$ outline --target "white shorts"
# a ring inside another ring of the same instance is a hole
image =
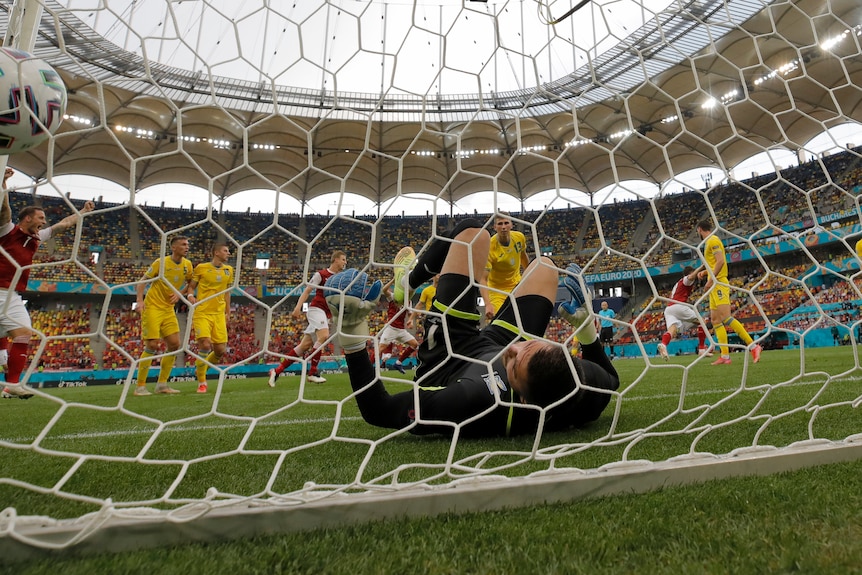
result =
[[[412,341],[415,341],[415,337],[407,330],[403,328],[395,328],[390,325],[387,325],[380,334],[380,343],[385,345],[391,342],[397,342],[403,344],[407,344]]]
[[[308,327],[302,333],[314,335],[319,330],[329,329],[329,322],[325,312],[321,309],[317,307],[312,307],[310,306],[306,314],[308,323]]]
[[[30,317],[23,300],[17,292],[6,289],[0,289],[0,336],[5,336],[9,331],[21,328],[26,328],[32,330],[32,325]]]
[[[672,304],[665,308],[664,314],[667,330],[673,325],[677,326],[678,333],[692,328],[699,324],[699,315],[694,307],[686,304]]]

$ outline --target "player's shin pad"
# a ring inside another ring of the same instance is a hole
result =
[[[581,344],[588,345],[596,341],[597,337],[597,333],[593,316],[586,308],[582,307],[572,310],[572,305],[565,303],[560,305],[558,309],[560,316],[575,328],[575,334],[578,340]]]
[[[340,345],[346,353],[354,352],[365,348],[367,340],[371,338],[367,322],[367,317],[376,305],[377,301],[363,301],[357,297],[340,294],[335,294],[326,298],[327,303],[334,318],[337,323],[337,331]]]

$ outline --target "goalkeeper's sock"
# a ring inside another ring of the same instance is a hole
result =
[[[333,295],[326,298],[333,317],[339,323],[337,328],[339,343],[346,354],[356,352],[365,349],[370,338],[370,334],[367,321],[367,317],[376,306],[377,300],[369,300],[363,301],[356,297],[340,295]]]
[[[573,311],[571,303],[564,303],[559,306],[559,312],[562,317],[575,328],[575,335],[578,341],[582,345],[588,345],[594,343],[598,338],[593,315],[584,307],[580,307]]]
[[[167,383],[173,367],[175,363],[176,356],[173,354],[165,356],[161,360],[160,369],[157,381],[159,383]]]
[[[409,275],[409,285],[411,289],[415,289],[424,283],[430,281],[442,268],[451,245],[451,240],[438,237],[433,240],[430,245],[419,258],[416,265]],[[474,228],[482,228],[483,224],[475,219],[470,218],[460,221],[451,233],[446,233],[445,238],[454,238],[464,230]]]
[[[146,386],[148,374],[152,363],[151,357],[156,353],[145,349],[141,354],[139,361],[139,364],[137,376],[137,386]]]

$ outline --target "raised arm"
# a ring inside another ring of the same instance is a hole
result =
[[[81,214],[87,213],[93,211],[95,207],[94,203],[91,201],[87,201],[81,210],[63,219],[52,226],[51,227],[51,233],[53,237],[58,233],[75,226],[80,218]]]
[[[8,193],[3,193],[2,206],[0,206],[0,226],[4,226],[10,223],[12,218],[11,209],[9,201]],[[14,173],[13,169],[6,167],[2,183],[2,188],[4,192],[7,190],[7,181]]]

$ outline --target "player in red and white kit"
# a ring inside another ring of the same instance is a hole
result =
[[[699,321],[700,317],[695,307],[687,303],[696,283],[698,271],[687,265],[683,271],[683,276],[674,286],[670,298],[673,302],[665,308],[664,314],[667,331],[663,334],[661,343],[658,344],[658,352],[665,361],[669,359],[667,347],[671,340],[677,336],[679,332],[690,329],[696,325],[698,326],[698,350],[705,352],[705,341],[706,335]]]
[[[26,365],[30,340],[33,332],[30,317],[20,293],[26,290],[34,255],[40,244],[59,233],[76,225],[81,214],[94,210],[93,202],[88,201],[78,213],[69,216],[48,228],[44,210],[36,206],[28,206],[19,211],[17,224],[12,224],[12,213],[7,192],[0,207],[0,302],[0,336],[8,335],[10,341],[4,395],[27,399],[33,395],[19,380]],[[6,182],[15,172],[7,167],[3,180],[3,188],[6,189]]]
[[[398,343],[405,347],[395,362],[395,369],[401,373],[405,373],[403,362],[418,349],[419,344],[414,335],[408,331],[412,324],[412,319],[405,308],[395,302],[391,291],[386,290],[386,296],[389,301],[387,312],[387,324],[380,333],[380,357],[382,366],[391,357],[394,346]]]
[[[313,349],[310,355],[310,364],[306,376],[307,380],[316,383],[325,383],[325,379],[317,374],[317,368],[322,355],[321,349],[329,337],[329,321],[331,317],[331,313],[327,304],[323,287],[328,279],[333,275],[344,270],[347,265],[347,258],[345,252],[337,250],[332,253],[330,267],[318,271],[313,275],[299,299],[292,313],[293,318],[300,318],[303,304],[308,300],[312,290],[316,290],[306,313],[308,325],[304,332],[300,342],[276,368],[269,371],[268,386],[274,387],[277,379],[290,365],[302,358],[309,349]]]

